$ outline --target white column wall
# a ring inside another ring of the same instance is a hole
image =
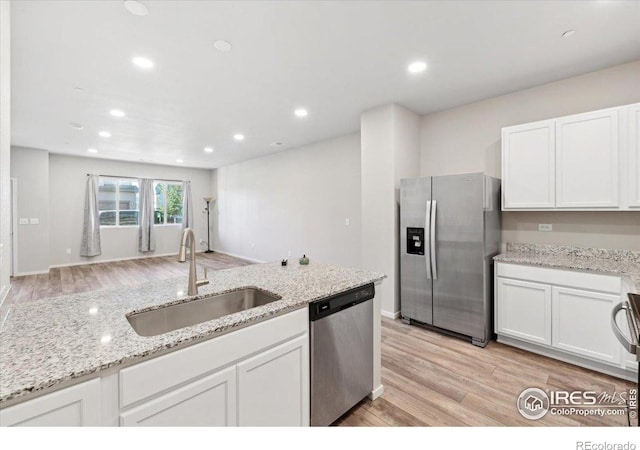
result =
[[[399,195],[400,178],[420,176],[420,116],[398,105],[392,104],[383,106],[364,112],[361,117],[361,148],[362,268],[384,273],[389,278],[377,288],[380,290],[382,314],[389,317],[396,317],[400,310],[399,279]]]

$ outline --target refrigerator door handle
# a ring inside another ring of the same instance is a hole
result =
[[[426,276],[428,280],[431,279],[431,263],[430,256],[431,252],[430,245],[426,245],[427,242],[423,242],[424,247],[426,254],[425,252],[426,268]],[[425,229],[425,236],[429,229],[429,223],[431,213],[432,203],[431,201],[426,201]],[[426,241],[426,235],[424,240]]]
[[[437,271],[436,248],[436,221],[437,201],[433,200],[431,203],[430,231],[430,252],[431,268],[433,279],[437,281]]]

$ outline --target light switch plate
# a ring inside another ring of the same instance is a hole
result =
[[[22,225],[28,225],[29,223],[29,219],[27,218],[20,218],[19,220],[19,224]]]
[[[345,220],[345,226],[350,226],[350,220],[351,219],[347,218]]]
[[[33,225],[35,224],[39,224],[39,219],[37,218],[30,218],[29,221],[29,223]]]
[[[65,252],[68,256],[69,255],[71,254],[71,248],[67,248]]]
[[[552,224],[538,224],[538,231],[549,232],[553,231],[553,227]]]

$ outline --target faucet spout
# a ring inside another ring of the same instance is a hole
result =
[[[182,234],[178,257],[178,262],[186,262],[187,244],[189,247],[189,260],[190,264],[189,268],[188,291],[188,295],[198,295],[198,287],[209,283],[207,276],[207,271],[205,267],[204,274],[205,278],[201,280],[197,280],[196,260],[195,243],[195,235],[193,229],[189,228],[185,228]]]

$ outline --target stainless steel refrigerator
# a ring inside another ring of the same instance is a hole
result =
[[[400,273],[401,315],[405,322],[412,321],[471,338],[473,344],[484,347],[492,337],[493,309],[493,258],[500,250],[500,180],[486,176],[482,173],[402,179],[400,213],[401,230],[400,243]]]

